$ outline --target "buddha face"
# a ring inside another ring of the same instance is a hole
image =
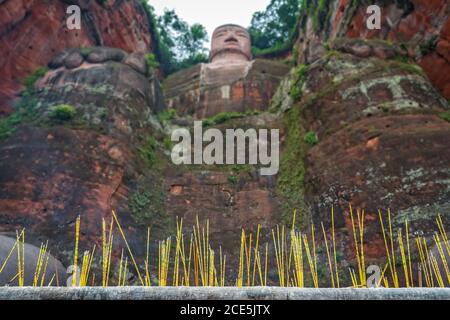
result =
[[[243,61],[248,61],[252,59],[251,50],[251,42],[249,33],[245,28],[235,25],[226,25],[219,27],[213,32],[210,59],[211,62],[222,61],[230,61],[234,60]]]

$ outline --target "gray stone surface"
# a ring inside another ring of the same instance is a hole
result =
[[[4,268],[0,273],[0,286],[9,285],[18,285],[18,279],[16,276],[18,272],[17,261],[17,247],[15,247],[16,239],[0,235],[0,269]],[[25,266],[24,267],[24,284],[32,286],[40,250],[38,247],[25,243],[23,247],[24,251],[23,253]],[[66,283],[66,269],[60,262],[47,252],[43,260],[45,265],[48,256],[48,261],[43,284],[47,285],[51,284],[56,285],[56,272],[58,275],[58,283]],[[12,249],[13,247],[14,250],[5,264],[4,264]],[[42,270],[39,282],[40,284],[43,276],[43,268]],[[55,276],[52,283],[51,281],[53,276]]]
[[[179,287],[138,287],[104,288],[100,287],[70,288],[37,288],[1,287],[0,292],[0,300],[119,300],[450,300],[450,288],[438,288],[428,289],[424,288],[408,289],[355,289],[351,288],[337,289],[287,288],[269,287],[236,288],[232,287],[219,288]]]
[[[147,64],[144,55],[139,53],[132,53],[126,57],[123,63],[131,67],[138,72],[142,74],[147,74]]]
[[[72,69],[77,68],[83,63],[84,59],[82,55],[78,52],[76,51],[72,51],[65,59],[65,60],[64,64],[67,69]]]
[[[114,61],[121,62],[127,55],[124,51],[116,48],[100,47],[89,48],[90,52],[86,57],[86,61],[92,63],[103,63],[107,61]]]

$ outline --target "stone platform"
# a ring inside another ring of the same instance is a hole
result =
[[[0,300],[450,300],[450,288],[378,289],[355,289],[351,288],[335,289],[292,288],[268,287],[237,288],[233,287],[216,288],[182,287],[114,287],[107,288],[97,287],[71,288],[53,288],[47,287],[41,288],[21,287],[1,287],[0,292]]]

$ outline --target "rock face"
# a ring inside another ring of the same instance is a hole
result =
[[[330,228],[331,206],[335,209],[337,227],[344,255],[351,260],[354,255],[351,218],[349,212],[350,203],[355,210],[365,210],[366,228],[364,237],[366,259],[376,259],[386,256],[378,215],[379,208],[386,215],[386,209],[391,208],[393,230],[404,226],[405,219],[409,221],[410,230],[431,237],[436,230],[435,219],[438,213],[444,214],[447,229],[449,225],[448,213],[450,206],[449,169],[450,165],[449,142],[450,124],[443,115],[449,110],[448,79],[443,80],[443,74],[448,75],[450,66],[445,54],[440,54],[437,44],[445,45],[449,10],[448,3],[437,1],[430,5],[420,1],[383,2],[382,31],[368,31],[365,25],[365,6],[345,1],[333,1],[328,8],[318,8],[316,1],[310,1],[307,10],[300,16],[299,35],[295,46],[300,66],[291,73],[291,80],[282,86],[278,92],[276,105],[283,110],[290,126],[287,131],[284,155],[292,155],[304,166],[297,177],[298,185],[288,191],[303,194],[307,221],[311,218],[317,226],[322,222]],[[281,176],[293,168],[292,164],[281,168]],[[312,140],[306,139],[308,134],[316,137]],[[289,91],[291,98],[283,102]],[[433,60],[433,65],[425,63],[429,59]],[[307,15],[308,10],[318,13]],[[326,40],[327,46],[321,44]]]
[[[0,116],[11,112],[17,93],[21,90],[24,79],[39,67],[44,66],[58,53],[65,49],[98,46],[108,46],[122,49],[128,52],[151,52],[155,47],[152,31],[153,27],[144,8],[137,0],[127,1],[105,1],[100,5],[98,1],[76,0],[53,0],[49,1],[21,0],[7,0],[0,2],[0,67],[2,71],[0,75]],[[66,23],[67,17],[66,10],[69,5],[78,5],[81,9],[81,30],[68,30]]]
[[[448,4],[443,2],[428,5],[418,1],[395,2],[383,2],[383,28],[379,31],[368,31],[365,25],[365,6],[356,2],[332,1],[324,8],[316,1],[306,1],[299,22],[299,30],[293,54],[298,66],[283,79],[276,92],[266,89],[272,110],[278,110],[279,118],[268,126],[279,126],[284,134],[280,173],[274,187],[270,189],[275,206],[267,205],[268,211],[260,214],[272,221],[288,223],[294,209],[298,209],[298,221],[308,224],[311,219],[318,229],[323,221],[326,229],[331,227],[331,208],[334,207],[339,247],[345,260],[352,261],[355,255],[349,206],[357,210],[365,210],[366,230],[364,237],[366,258],[373,261],[385,257],[385,249],[378,217],[378,210],[391,208],[393,228],[403,227],[405,220],[409,221],[410,230],[430,237],[436,230],[435,219],[438,213],[445,214],[446,228],[449,228],[450,191],[450,160],[448,136],[450,132],[450,124],[443,115],[449,110],[448,73],[450,66],[445,49],[449,14]],[[175,108],[180,117],[191,115],[200,120],[223,111],[246,111],[235,107],[244,101],[244,106],[252,105],[246,96],[255,97],[252,93],[242,96],[236,95],[235,79],[245,78],[246,62],[232,63],[227,66],[202,65],[173,75],[164,82],[166,100],[169,107]],[[179,203],[174,211],[187,213],[188,221],[193,221],[194,212],[210,212],[206,215],[221,229],[232,230],[226,214],[219,215],[215,212],[227,212],[226,184],[217,182],[223,176],[206,167],[204,179],[189,174],[170,179],[171,203]],[[234,220],[241,221],[242,212],[233,212]],[[257,110],[267,110],[259,99]],[[236,127],[235,123],[227,123],[227,127]],[[427,65],[428,58],[435,62]],[[285,74],[285,69],[276,78]],[[190,208],[183,209],[183,203]]]
[[[274,178],[259,177],[257,171],[243,172],[235,172],[217,168],[206,168],[200,171],[180,172],[176,174],[169,174],[166,178],[166,184],[169,191],[167,201],[167,213],[173,217],[183,218],[187,231],[191,230],[196,224],[197,217],[202,225],[209,221],[210,238],[215,247],[221,247],[231,266],[239,264],[239,258],[236,254],[236,249],[240,244],[240,234],[242,230],[257,230],[259,224],[262,229],[267,231],[279,222],[280,203],[276,195],[275,182]]]
[[[306,174],[305,178],[306,200],[312,207],[312,217],[318,221],[329,221],[330,207],[334,205],[340,226],[352,229],[348,213],[349,204],[366,210],[367,225],[365,238],[368,242],[367,257],[384,255],[377,210],[390,208],[393,212],[393,228],[402,227],[406,218],[413,229],[431,235],[436,228],[434,219],[439,212],[447,212],[450,207],[449,179],[450,158],[448,136],[450,132],[450,123],[440,118],[440,114],[449,108],[447,101],[439,96],[424,74],[406,64],[374,58],[362,59],[349,54],[339,53],[331,57],[318,60],[316,64],[310,66],[304,82],[301,115],[305,130],[317,132],[319,143],[306,151]]]
[[[320,6],[317,0],[310,0],[306,2],[307,9],[303,11],[300,17],[299,34],[296,45],[299,53],[299,63],[314,61],[314,53],[326,42],[341,38],[370,39],[381,39],[400,44],[408,53],[423,69],[433,84],[446,99],[450,99],[450,57],[449,53],[450,29],[450,21],[448,17],[450,10],[450,5],[447,0],[425,1],[418,0],[396,1],[377,1],[373,3],[380,6],[382,10],[381,20],[381,30],[369,30],[366,26],[366,20],[369,16],[366,12],[368,6],[357,1],[341,0],[332,0],[325,6]],[[359,50],[366,50],[362,45]]]
[[[29,241],[36,244],[51,238],[56,257],[65,263],[71,260],[76,217],[81,215],[83,247],[101,246],[102,218],[111,219],[111,208],[115,208],[136,256],[145,257],[146,225],[163,229],[169,219],[183,216],[185,228],[190,230],[199,217],[200,224],[208,218],[212,243],[222,245],[230,266],[230,275],[236,278],[237,252],[242,229],[254,230],[262,223],[262,241],[272,243],[269,229],[281,222],[289,225],[295,208],[301,228],[313,221],[319,231],[321,221],[330,230],[330,210],[334,207],[338,248],[346,265],[354,260],[353,233],[349,207],[365,211],[365,258],[369,261],[385,258],[385,251],[377,210],[391,208],[393,229],[400,228],[407,219],[411,230],[429,238],[436,231],[435,218],[441,212],[446,229],[450,229],[450,154],[448,28],[449,7],[447,1],[379,1],[384,13],[381,31],[368,31],[365,27],[365,6],[356,1],[335,0],[327,2],[307,0],[300,16],[298,35],[293,50],[291,65],[251,57],[249,42],[241,28],[226,26],[226,33],[215,32],[211,63],[196,66],[169,76],[163,83],[164,93],[146,63],[143,50],[151,50],[153,44],[145,11],[136,1],[108,1],[103,7],[93,1],[77,1],[83,8],[83,29],[74,35],[60,26],[65,23],[51,17],[64,11],[63,2],[49,1],[44,5],[35,1],[0,1],[1,16],[4,57],[0,102],[7,102],[19,88],[20,79],[41,64],[48,64],[51,70],[23,93],[12,122],[15,127],[0,144],[0,232],[12,232],[26,227]],[[228,128],[280,128],[282,148],[279,176],[262,178],[254,166],[197,166],[175,167],[170,162],[170,141],[166,140],[174,127],[191,128],[193,120],[209,118],[209,125],[222,131]],[[29,50],[30,35],[21,28],[33,29],[38,40]],[[269,265],[269,284],[277,277],[273,260]],[[217,124],[212,117],[220,113],[226,113]],[[45,7],[45,22],[38,17]],[[165,109],[175,108],[176,116]]]
[[[140,73],[134,65],[145,65],[144,57],[130,56],[119,50],[95,47],[84,53],[74,49],[59,56],[50,63],[57,68],[49,71],[36,85],[32,94],[24,98],[22,105],[32,117],[29,121],[18,126],[13,134],[0,144],[2,159],[0,166],[0,231],[12,231],[27,227],[27,239],[52,239],[52,244],[58,246],[58,254],[69,260],[73,244],[74,223],[77,216],[81,216],[86,242],[96,243],[101,233],[102,218],[111,219],[111,208],[117,208],[126,226],[134,224],[128,204],[131,197],[141,184],[158,179],[145,161],[144,152],[139,152],[138,148],[143,148],[156,130],[154,124],[154,113],[165,108],[157,79],[146,73]],[[82,57],[80,61],[72,57]]]

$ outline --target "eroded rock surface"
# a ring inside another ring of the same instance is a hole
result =
[[[130,197],[147,181],[156,181],[158,177],[147,164],[139,148],[146,148],[146,143],[158,130],[154,116],[157,111],[165,108],[158,82],[151,74],[139,72],[127,63],[127,57],[123,52],[106,48],[92,48],[86,58],[82,58],[81,64],[67,68],[68,61],[72,61],[72,56],[82,52],[72,49],[65,59],[52,63],[57,69],[52,69],[37,83],[31,96],[25,96],[23,102],[32,118],[18,126],[12,135],[0,144],[2,160],[0,166],[0,232],[27,229],[27,238],[35,241],[51,239],[52,245],[57,247],[57,253],[70,261],[76,217],[81,215],[83,240],[91,246],[101,237],[102,218],[111,219],[111,209],[116,208],[125,226],[135,225],[136,220],[132,217],[129,207]],[[95,52],[103,53],[102,58],[96,57],[97,64],[90,62]],[[146,64],[142,56],[139,64]]]
[[[324,43],[333,41],[340,38],[355,39],[380,39],[385,40],[389,43],[395,43],[402,46],[405,51],[421,66],[433,84],[446,99],[450,99],[450,60],[449,56],[450,26],[449,14],[450,10],[450,5],[447,0],[425,1],[417,0],[376,2],[382,9],[381,20],[381,30],[369,30],[366,25],[367,13],[367,4],[356,1],[342,0],[329,1],[325,6],[320,6],[317,0],[306,1],[307,9],[301,13],[299,27],[299,33],[296,43],[299,63],[312,62],[315,58],[315,53],[322,50]],[[358,48],[359,54],[368,56],[371,48],[360,44]]]
[[[450,123],[442,118],[442,114],[450,109],[447,101],[436,91],[420,68],[410,63],[381,59],[377,57],[361,57],[359,52],[337,51],[332,51],[310,65],[300,68],[293,86],[298,89],[297,102],[291,110],[287,112],[287,117],[296,117],[301,139],[308,132],[317,134],[317,141],[312,144],[299,144],[299,159],[303,158],[305,166],[304,185],[305,202],[309,210],[311,219],[316,223],[324,222],[329,225],[331,217],[330,208],[334,207],[339,235],[344,238],[343,250],[350,258],[354,253],[349,205],[353,205],[355,211],[364,209],[366,214],[365,250],[366,258],[378,258],[386,255],[378,217],[379,208],[386,215],[386,209],[391,208],[393,228],[401,228],[408,219],[411,230],[430,237],[437,229],[435,219],[438,213],[444,214],[448,225],[448,210],[450,206],[450,158],[448,137],[450,133]]]
[[[215,34],[211,61],[171,75],[164,82],[164,96],[140,49],[140,40],[148,50],[153,43],[146,33],[132,32],[119,24],[121,32],[93,39],[91,33],[78,35],[81,43],[67,35],[66,42],[58,42],[59,34],[47,41],[65,50],[50,61],[28,53],[11,63],[12,68],[36,66],[36,61],[49,63],[51,70],[38,81],[34,90],[23,94],[22,107],[31,115],[0,146],[0,231],[14,231],[26,227],[28,237],[34,244],[51,238],[58,258],[65,262],[71,259],[75,219],[81,215],[83,245],[99,243],[103,218],[111,219],[111,208],[116,208],[135,255],[145,257],[145,226],[161,228],[176,216],[184,218],[185,231],[190,232],[198,217],[202,225],[208,220],[213,244],[222,246],[230,264],[230,276],[235,279],[239,256],[237,252],[242,229],[254,231],[262,224],[262,237],[272,245],[270,229],[278,223],[290,225],[294,208],[301,228],[313,222],[318,230],[321,222],[330,231],[330,210],[334,207],[340,264],[346,268],[355,260],[349,204],[355,211],[365,209],[364,251],[367,261],[379,262],[386,254],[377,211],[391,209],[394,230],[409,222],[410,231],[430,239],[436,230],[435,217],[441,212],[447,231],[450,227],[450,176],[449,117],[448,2],[384,1],[382,31],[368,31],[365,27],[365,6],[356,1],[334,0],[321,7],[316,0],[306,2],[300,17],[298,33],[290,63],[298,65],[291,69],[288,64],[251,57],[248,35],[239,27],[227,25],[224,32]],[[278,177],[260,177],[254,167],[191,166],[173,167],[170,163],[170,142],[165,145],[173,127],[192,128],[193,119],[206,119],[216,128],[279,128],[282,140],[281,167]],[[108,13],[108,19],[90,20],[88,31],[124,11],[138,31],[147,23],[133,14],[136,2],[114,2],[116,11],[90,2],[79,1],[86,10],[102,16],[102,10]],[[17,10],[27,26],[26,12],[39,12],[40,5],[32,1],[15,8],[10,0],[0,4]],[[2,36],[25,47],[25,40],[13,34],[18,20],[12,19]],[[164,97],[168,107],[177,111],[166,120],[157,119],[156,113],[165,110]],[[269,283],[278,283],[273,260],[269,265]],[[2,93],[10,94],[18,88],[13,80]],[[220,113],[225,114],[218,125],[210,118]],[[92,47],[110,41],[115,48]],[[62,4],[51,1],[53,10],[61,10]],[[318,260],[326,266],[323,253]],[[81,44],[90,48],[76,49]],[[49,50],[40,44],[39,50]]]
[[[104,1],[104,5],[97,1],[75,0],[56,0],[46,1],[24,0],[9,0],[0,2],[0,67],[2,71],[0,75],[0,116],[12,112],[13,103],[17,100],[16,94],[22,89],[23,80],[39,67],[44,66],[57,54],[65,49],[98,46],[108,46],[122,49],[128,52],[138,51],[143,52],[152,51],[155,47],[154,35],[151,31],[153,27],[142,5],[137,0],[129,1]],[[68,30],[66,23],[67,17],[66,10],[69,5],[80,5],[82,18],[80,30]]]

